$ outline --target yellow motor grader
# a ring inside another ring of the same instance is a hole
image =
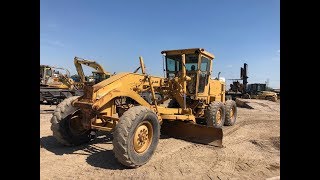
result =
[[[161,51],[165,58],[165,66],[166,78],[148,75],[145,70],[145,66],[142,57],[140,57],[140,67],[134,72],[119,73],[96,84],[85,82],[84,87],[84,95],[80,97],[73,97],[66,99],[58,105],[51,120],[53,135],[59,142],[67,146],[83,144],[91,140],[97,130],[111,132],[113,136],[113,151],[119,162],[128,167],[138,167],[148,162],[155,150],[159,141],[160,132],[176,138],[185,139],[193,142],[222,147],[222,125],[232,126],[235,122],[237,115],[236,103],[231,100],[225,101],[225,83],[216,79],[211,79],[212,71],[212,62],[214,55],[200,48],[169,50]],[[152,102],[147,101],[142,94],[150,93],[152,97]],[[156,98],[156,94],[160,94],[163,98]],[[141,68],[141,73],[136,72]]]

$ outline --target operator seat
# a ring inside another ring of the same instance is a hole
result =
[[[187,71],[187,76],[188,76],[192,79],[189,81],[187,81],[187,90],[190,94],[194,94],[196,90],[196,74],[195,67],[193,64],[191,67],[191,70]]]

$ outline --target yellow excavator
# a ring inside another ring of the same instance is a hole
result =
[[[119,73],[96,84],[86,82],[83,87],[84,93],[81,97],[73,97],[66,99],[58,105],[51,120],[53,135],[59,142],[67,146],[78,145],[88,142],[95,136],[95,131],[105,131],[113,134],[113,149],[115,156],[119,162],[128,167],[138,167],[147,163],[155,152],[160,136],[160,126],[163,134],[193,142],[222,147],[222,140],[223,136],[222,127],[234,125],[237,117],[237,110],[236,103],[232,100],[225,100],[225,82],[218,79],[212,79],[212,62],[215,56],[201,48],[169,50],[162,51],[165,61],[165,77],[152,76],[146,73],[143,57],[140,57],[140,64],[141,74],[136,71]],[[150,93],[152,99],[151,103],[142,94]],[[156,99],[156,93],[160,94],[164,98]]]
[[[96,70],[97,71],[92,71],[92,75],[94,82],[94,84],[98,83],[110,77],[111,75],[109,72],[105,71],[103,67],[95,61],[83,59],[84,58],[75,57],[74,60],[74,64],[76,68],[78,74],[80,78],[80,81],[82,84],[86,82],[89,82],[89,80],[87,80],[83,70],[82,65],[84,65],[92,68]]]

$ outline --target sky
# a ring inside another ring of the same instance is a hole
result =
[[[98,0],[40,0],[40,64],[65,67],[73,74],[77,74],[73,62],[75,56],[96,61],[104,67],[107,72],[133,72],[139,65],[139,56],[143,56],[148,74],[159,76],[163,76],[163,62],[161,50],[193,48],[203,48],[216,56],[213,62],[213,78],[221,72],[220,77],[227,79],[227,88],[232,81],[228,79],[240,79],[240,69],[244,62],[248,64],[248,83],[264,83],[268,81],[271,88],[280,88],[280,0],[157,0],[137,0],[133,1],[127,0],[108,1]],[[88,75],[90,69],[86,67],[85,71]]]

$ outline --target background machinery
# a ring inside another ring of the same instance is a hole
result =
[[[248,70],[248,66],[245,62],[243,67],[241,67],[240,72],[240,79],[231,79],[229,80],[234,80],[232,84],[230,84],[230,88],[226,93],[227,99],[231,99],[236,100],[234,99],[239,98],[250,99],[248,98],[257,99],[262,99],[274,101],[277,101],[277,93],[270,90],[268,90],[267,85],[264,83],[258,83],[248,84],[248,80],[247,82],[248,76],[247,77]],[[244,82],[239,82],[239,80],[241,80]]]
[[[255,99],[263,99],[272,101],[276,102],[278,98],[277,93],[272,91],[267,90],[267,87],[265,83],[256,83],[252,84],[248,84],[247,89],[247,93],[248,93],[250,98]]]
[[[111,75],[109,72],[105,71],[103,67],[101,65],[94,61],[90,60],[86,60],[82,58],[76,57],[74,59],[74,63],[81,83],[83,84],[87,82],[91,82],[93,81],[87,80],[90,78],[86,78],[82,66],[83,65],[90,67],[96,70],[97,71],[92,71],[92,76],[90,76],[94,82],[94,84],[98,83],[110,77]]]
[[[72,90],[74,81],[70,78],[70,74],[68,70],[63,68],[50,66],[46,65],[40,65],[40,102],[44,102],[52,104],[56,104],[60,102],[64,99],[72,96],[76,93]],[[65,72],[64,73],[60,72],[61,70]]]
[[[64,99],[73,96],[78,96],[83,94],[83,87],[86,82],[95,84],[101,82],[101,81],[110,77],[110,73],[104,70],[102,66],[95,61],[87,60],[77,57],[74,58],[74,63],[78,74],[75,79],[75,76],[70,77],[70,73],[67,69],[63,68],[50,66],[46,65],[40,65],[40,102],[46,102],[52,104],[56,104],[60,103]],[[90,78],[86,76],[83,71],[82,65],[88,66],[96,70],[92,72],[92,76],[89,77],[92,78],[92,81],[88,80]],[[63,70],[65,73],[60,72],[57,70]]]
[[[165,58],[165,77],[159,77],[148,75],[145,70],[145,66],[142,57],[140,57],[140,65],[141,73],[134,72],[118,73],[96,84],[85,83],[83,89],[83,97],[73,97],[66,99],[58,105],[51,120],[53,135],[59,142],[65,145],[78,145],[88,142],[94,137],[97,130],[111,132],[113,136],[113,151],[119,162],[128,167],[138,167],[148,162],[156,149],[160,136],[160,125],[162,133],[170,136],[204,144],[208,144],[221,147],[223,134],[221,129],[223,125],[232,125],[236,122],[237,112],[236,103],[231,100],[225,101],[225,82],[209,78],[212,73],[212,61],[214,57],[211,53],[199,48],[162,51]],[[151,93],[152,104],[143,94]],[[156,97],[156,93],[162,96],[160,100]]]
[[[227,99],[231,99],[235,100],[238,96],[238,98],[242,98],[242,97],[246,98],[250,97],[246,94],[246,89],[248,81],[246,80],[250,77],[247,76],[248,68],[248,64],[244,63],[244,66],[240,68],[240,79],[227,79],[229,80],[233,80],[232,84],[230,84],[230,89],[226,91],[226,95]],[[238,81],[241,80],[242,80],[242,83]]]

